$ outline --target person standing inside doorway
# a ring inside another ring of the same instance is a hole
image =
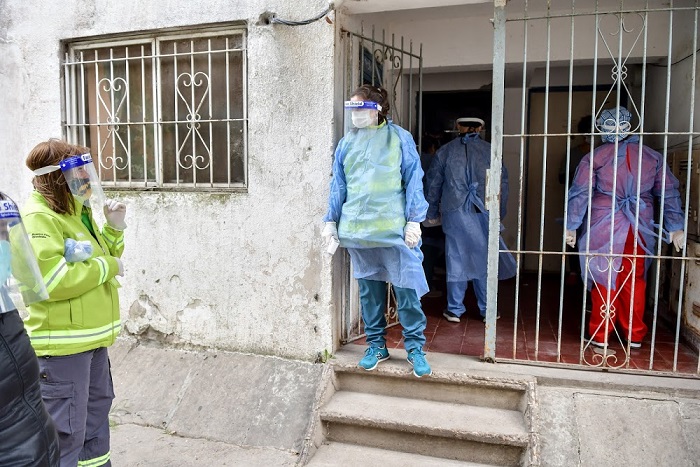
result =
[[[34,174],[34,191],[22,210],[25,226],[49,295],[48,300],[30,304],[26,328],[39,361],[42,398],[58,432],[62,467],[82,465],[93,467],[110,465],[110,429],[108,416],[114,395],[107,348],[113,344],[121,328],[117,276],[124,274],[120,257],[124,249],[124,237],[126,205],[112,200],[106,200],[88,149],[55,138],[34,146],[25,163]],[[71,261],[66,253],[68,240],[89,243],[89,256],[82,261]],[[106,223],[101,230],[93,217],[97,210],[104,212]]]
[[[587,277],[587,286],[592,296],[592,311],[588,327],[591,344],[600,347],[608,346],[610,336],[614,331],[619,343],[628,342],[631,348],[640,348],[648,329],[643,320],[646,300],[646,273],[652,261],[647,255],[655,255],[656,237],[661,237],[680,251],[685,245],[684,218],[678,186],[679,182],[665,162],[663,155],[639,143],[639,136],[630,134],[632,114],[624,106],[602,110],[597,122],[603,142],[592,155],[585,155],[576,171],[568,197],[568,216],[566,220],[566,241],[573,248],[577,243],[577,229],[584,227],[578,242],[581,268]],[[658,232],[658,226],[654,221],[655,199],[663,199],[663,232]],[[590,204],[590,220],[586,219]]]
[[[337,243],[348,249],[359,286],[362,315],[368,348],[358,366],[371,371],[390,357],[385,340],[387,283],[392,283],[397,302],[399,320],[403,328],[404,345],[415,376],[420,377],[432,374],[424,353],[426,318],[421,308],[420,297],[429,291],[422,265],[420,222],[424,220],[427,207],[423,192],[421,163],[412,135],[388,119],[389,103],[386,90],[371,85],[363,85],[357,89],[346,103],[346,130],[336,149],[329,198],[329,209],[324,219],[325,225],[322,234],[332,245]]]
[[[456,120],[460,136],[442,147],[437,153],[428,173],[426,198],[429,204],[426,224],[437,224],[441,215],[445,241],[447,280],[447,308],[442,314],[448,321],[458,323],[465,312],[464,298],[469,282],[473,284],[480,315],[485,320],[486,304],[488,233],[489,215],[485,205],[486,178],[491,159],[491,145],[481,139],[479,133],[483,130],[484,120],[474,117],[467,117]],[[501,253],[499,260],[499,279],[507,279],[515,276],[516,262],[510,253]],[[500,207],[501,219],[505,215],[508,195],[508,176],[504,165],[501,174],[501,188]],[[501,237],[501,249],[507,249]]]

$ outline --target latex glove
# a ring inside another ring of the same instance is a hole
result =
[[[565,239],[567,244],[568,245],[572,248],[574,248],[576,244],[576,231],[572,230],[566,230],[566,235]]]
[[[417,222],[407,222],[404,231],[404,239],[405,243],[409,248],[413,248],[417,246],[419,242],[421,237],[421,233],[420,224]]]
[[[124,230],[127,226],[125,222],[126,208],[125,204],[112,199],[106,199],[104,207],[104,214],[109,226],[117,230]]]
[[[321,236],[327,239],[326,246],[326,251],[329,255],[333,255],[339,246],[340,244],[337,230],[337,226],[336,222],[326,222]]]
[[[335,239],[335,241],[339,241],[337,226],[336,222],[326,222],[323,230],[321,234],[324,238],[330,239],[331,238]]]
[[[677,252],[681,252],[685,245],[685,234],[683,230],[678,230],[670,233],[670,239],[674,246]]]
[[[440,222],[440,218],[436,218],[434,219],[427,219],[424,221],[425,225],[430,226],[434,226],[438,224]]]
[[[124,267],[123,263],[121,259],[115,257],[116,260],[118,264],[119,269],[117,275],[123,277],[124,275]]]
[[[91,258],[93,251],[92,245],[90,241],[77,241],[70,238],[66,238],[64,246],[64,257],[67,262],[72,263],[85,261]]]

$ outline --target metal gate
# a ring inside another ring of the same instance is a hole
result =
[[[419,149],[422,135],[422,44],[415,49],[411,40],[407,44],[404,38],[388,37],[384,30],[379,36],[373,26],[368,34],[363,29],[358,33],[341,29],[340,54],[343,62],[342,79],[343,99],[348,99],[353,91],[363,84],[370,84],[382,87],[387,90],[390,103],[389,119],[413,134]],[[341,342],[345,343],[361,338],[364,334],[359,303],[359,293],[357,281],[353,279],[350,259],[346,251],[342,250],[344,254],[339,266],[343,280],[340,308],[342,309],[341,330]],[[388,327],[398,324],[396,302],[390,286],[387,295],[387,304],[386,315]],[[343,121],[341,123],[337,128],[343,128]]]
[[[484,356],[489,361],[501,360],[695,376],[700,373],[697,349],[700,338],[700,295],[693,301],[698,286],[685,279],[688,271],[693,278],[698,260],[687,256],[688,251],[700,256],[698,209],[700,166],[695,147],[700,132],[694,118],[698,40],[699,1],[567,0],[494,0],[494,28],[492,124],[492,161],[487,184],[486,206],[490,213],[487,305]],[[512,253],[519,267],[513,283],[499,284],[497,276],[501,222],[499,209],[501,168],[504,163],[510,169],[511,191],[518,215],[504,222],[515,230],[515,242],[499,253]],[[619,111],[615,111],[613,135],[628,136],[607,146],[612,159],[604,163],[601,135],[610,129],[600,119],[606,109],[626,106],[632,117],[629,125],[622,125]],[[680,229],[687,235],[679,253],[657,237],[667,237]],[[579,228],[574,218],[584,215],[574,249],[567,249],[567,230]],[[579,162],[573,156],[577,147],[585,147],[586,136],[595,140],[582,155],[581,172],[571,179]],[[637,317],[641,315],[648,330],[642,339]],[[654,212],[651,224],[640,213]],[[581,196],[582,179],[588,185]],[[677,217],[677,205],[685,214]],[[582,265],[577,276],[574,264]],[[513,307],[503,305],[513,299]]]

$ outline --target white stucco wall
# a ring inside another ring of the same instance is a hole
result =
[[[334,25],[323,20],[301,27],[255,25],[263,11],[273,11],[281,18],[304,19],[323,11],[328,3],[324,0],[296,2],[270,0],[187,2],[168,0],[136,1],[78,0],[59,1],[0,1],[0,187],[22,203],[31,191],[30,176],[23,163],[27,153],[37,142],[62,135],[60,40],[243,20],[248,26],[249,192],[234,194],[119,192],[110,194],[128,203],[125,262],[126,272],[121,290],[122,314],[126,330],[177,344],[189,344],[311,360],[323,349],[333,350],[333,315],[330,260],[324,252],[319,234],[326,203],[333,145],[333,55]]]

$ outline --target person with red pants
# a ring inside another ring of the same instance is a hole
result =
[[[604,144],[598,147],[592,155],[586,154],[578,166],[568,196],[568,211],[566,225],[566,242],[574,248],[576,242],[576,229],[583,227],[581,237],[578,242],[582,274],[587,277],[587,286],[592,296],[592,310],[589,328],[590,343],[600,347],[610,344],[610,336],[615,330],[618,342],[628,341],[631,348],[640,348],[647,331],[643,318],[645,308],[646,276],[651,260],[647,255],[655,255],[656,238],[661,236],[679,252],[685,244],[684,222],[685,218],[678,189],[679,183],[664,160],[663,155],[644,145],[640,145],[638,136],[630,135],[631,113],[624,107],[602,110],[596,124]],[[654,220],[654,198],[663,199],[663,232],[659,233]],[[586,218],[590,205],[590,222]]]

